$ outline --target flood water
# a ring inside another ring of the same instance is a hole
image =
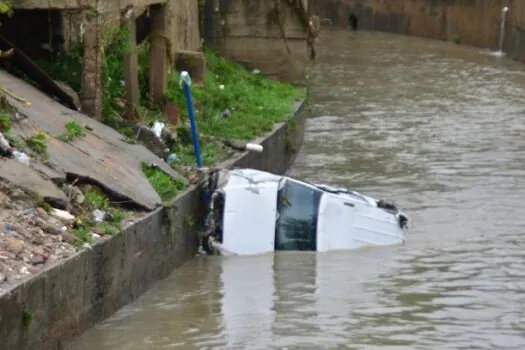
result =
[[[509,60],[493,57],[480,50],[447,43],[378,33],[336,31],[323,34],[318,46],[319,61],[313,73],[313,117],[308,121],[306,141],[291,174],[312,181],[346,186],[379,198],[394,199],[411,216],[412,224],[406,245],[326,254],[292,253],[251,257],[197,258],[178,270],[135,303],[118,312],[114,317],[86,333],[70,350],[223,349],[516,349],[525,350],[525,216],[523,209],[525,192],[525,66]]]

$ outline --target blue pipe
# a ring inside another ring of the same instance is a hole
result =
[[[195,158],[196,158],[198,170],[203,168],[203,166],[198,136],[198,135],[193,106],[192,99],[191,90],[189,85],[187,82],[183,82],[183,84],[186,100],[191,127]]]

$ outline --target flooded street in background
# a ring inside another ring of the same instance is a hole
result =
[[[522,209],[525,195],[525,67],[518,63],[489,56],[480,50],[441,42],[377,33],[336,31],[324,33],[318,44],[319,61],[312,74],[313,117],[308,121],[306,140],[291,175],[311,181],[345,186],[375,197],[395,200],[413,220],[406,245],[325,254],[291,253],[250,257],[203,257],[192,260],[138,300],[84,335],[70,350],[229,349],[515,349],[525,350],[525,216]]]

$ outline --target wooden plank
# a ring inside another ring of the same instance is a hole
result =
[[[151,21],[151,41],[149,63],[149,82],[150,102],[155,105],[161,103],[164,95],[167,89],[168,71],[169,66],[168,62],[167,27],[167,16],[168,12],[167,5],[153,5],[150,10]]]

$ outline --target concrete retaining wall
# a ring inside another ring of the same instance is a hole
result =
[[[204,21],[203,36],[207,45],[220,52],[222,56],[242,64],[252,69],[261,69],[268,77],[291,83],[304,85],[306,81],[305,66],[308,60],[306,43],[307,31],[303,26],[297,13],[287,0],[279,0],[275,2],[270,0],[206,0],[203,10]],[[271,15],[276,2],[279,6],[280,21],[286,40],[283,37],[280,26]]]
[[[30,280],[14,288],[11,292],[0,297],[0,349],[5,350],[57,350],[62,348],[95,324],[110,316],[120,308],[136,299],[156,282],[168,276],[172,271],[194,255],[197,247],[197,240],[191,218],[198,215],[200,207],[199,193],[196,188],[191,188],[176,199],[170,208],[161,208],[113,238],[44,271]],[[244,153],[224,164],[233,166],[249,167],[283,174],[294,162],[296,151],[303,143],[305,115],[305,109],[302,103],[296,110],[294,119],[286,124],[276,125],[273,131],[259,141],[264,147],[264,153]]]
[[[525,62],[525,1],[521,0],[310,0],[310,5],[313,12],[322,18],[331,18],[334,25],[347,26],[347,18],[352,11],[358,18],[360,28],[371,30],[377,30],[442,40],[453,41],[463,44],[492,49],[498,49],[500,20],[502,7],[509,6],[504,51],[512,58]]]

